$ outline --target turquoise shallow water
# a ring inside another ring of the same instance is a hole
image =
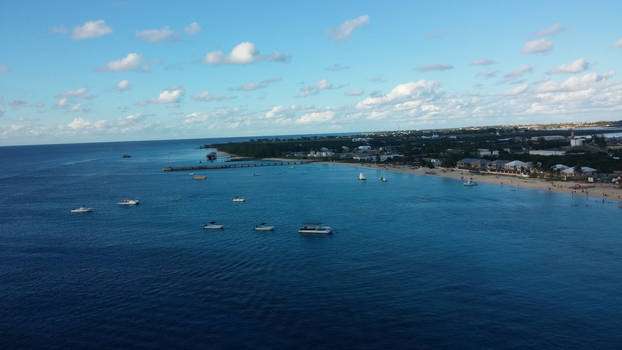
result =
[[[622,212],[615,203],[540,191],[483,184],[469,189],[455,180],[320,164],[256,169],[238,169],[203,171],[206,181],[193,181],[187,172],[163,173],[163,166],[197,164],[207,152],[195,148],[207,140],[170,141],[0,148],[0,270],[0,348],[9,348],[295,348],[423,348],[496,349],[501,348],[616,349],[622,347]],[[295,229],[306,222],[322,222],[336,229],[333,236],[300,236]],[[68,210],[83,203],[96,209],[91,215],[71,215]],[[141,199],[139,207],[123,208],[114,204],[125,196]],[[276,225],[275,232],[254,232],[251,226],[264,221]],[[225,225],[225,231],[204,231],[201,226],[212,219]],[[356,180],[360,170],[370,179],[365,184]],[[230,200],[238,194],[248,200],[236,205]],[[389,178],[387,184],[377,180],[380,175]],[[130,159],[119,158],[125,152],[134,156]]]

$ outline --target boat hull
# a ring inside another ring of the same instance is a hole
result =
[[[253,228],[255,229],[253,230],[258,231],[272,231],[274,230],[274,226],[257,226]]]
[[[206,225],[205,224],[204,229],[209,230],[219,230],[223,229],[224,225]]]

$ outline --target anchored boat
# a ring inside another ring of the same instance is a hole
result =
[[[235,197],[232,201],[236,203],[246,202],[245,201],[245,199],[240,197]]]
[[[137,205],[140,203],[139,200],[135,199],[122,199],[117,203],[118,205],[127,206],[132,206]]]
[[[218,230],[223,229],[224,225],[218,224],[217,225],[215,221],[211,221],[210,223],[204,225],[204,229],[214,229]]]
[[[274,230],[274,226],[268,225],[266,223],[262,223],[259,225],[255,225],[254,228],[255,231],[272,231]]]
[[[362,181],[363,181],[367,180],[363,173],[360,173],[359,176],[359,180]]]
[[[74,209],[71,210],[71,213],[89,213],[93,211],[94,211],[94,209],[82,206],[81,207]]]
[[[298,231],[299,233],[310,234],[332,234],[332,229],[330,226],[314,225],[305,225],[301,227],[300,227]]]

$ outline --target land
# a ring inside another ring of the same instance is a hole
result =
[[[496,126],[425,130],[407,130],[367,133],[355,135],[321,136],[294,138],[269,138],[253,139],[247,142],[204,145],[203,148],[217,148],[220,153],[224,152],[241,157],[292,160],[309,160],[400,172],[463,179],[471,178],[476,181],[495,183],[506,186],[528,187],[541,190],[622,200],[622,121],[606,122]]]

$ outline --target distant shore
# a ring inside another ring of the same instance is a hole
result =
[[[331,164],[380,170],[401,173],[431,176],[436,176],[461,180],[466,180],[471,179],[477,182],[483,182],[497,184],[503,186],[521,187],[569,194],[575,196],[585,196],[594,197],[618,201],[622,201],[622,189],[616,188],[608,184],[597,183],[591,184],[580,183],[582,186],[590,188],[576,189],[570,187],[576,183],[571,181],[546,181],[541,179],[499,175],[471,173],[469,171],[450,168],[445,169],[413,168],[406,166],[386,166],[374,164],[335,162],[316,162],[319,164]]]

